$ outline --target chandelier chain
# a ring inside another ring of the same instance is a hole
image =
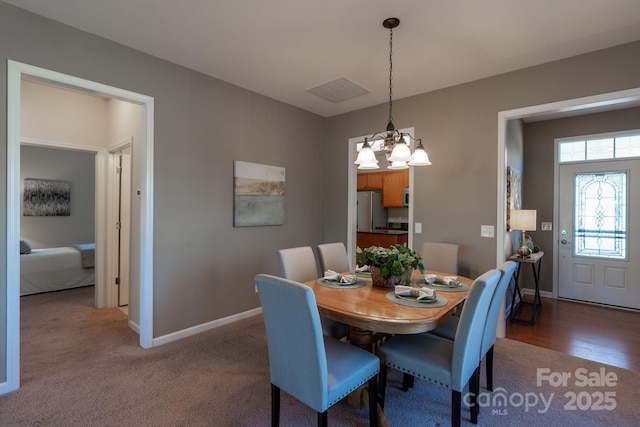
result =
[[[354,163],[358,165],[358,169],[379,169],[378,162],[376,158],[376,154],[372,148],[372,144],[376,146],[376,151],[381,150],[385,151],[386,157],[389,164],[388,169],[405,169],[411,166],[426,166],[431,164],[420,139],[415,138],[409,133],[401,132],[394,127],[393,120],[393,113],[392,109],[393,97],[393,90],[392,86],[393,80],[393,29],[397,27],[401,22],[398,18],[393,17],[383,20],[383,27],[389,29],[389,119],[385,132],[377,132],[369,137],[365,138],[364,143]],[[411,152],[411,145],[412,141],[418,144],[412,154]]]
[[[390,28],[390,32],[389,55],[389,122],[391,123],[393,122],[392,109],[392,77],[393,65],[392,60],[393,38],[393,28]]]

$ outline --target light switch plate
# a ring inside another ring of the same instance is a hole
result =
[[[418,234],[422,233],[422,224],[420,223],[415,223],[415,233]]]
[[[542,222],[541,225],[541,230],[546,231],[551,231],[552,229],[552,223],[550,222]]]
[[[481,225],[481,237],[486,237],[493,238],[494,236],[494,226],[488,225]]]

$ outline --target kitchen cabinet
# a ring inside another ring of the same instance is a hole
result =
[[[361,248],[366,248],[372,246],[388,247],[397,244],[408,245],[408,233],[396,234],[369,233],[367,232],[357,232],[357,246]]]
[[[383,203],[384,207],[404,207],[403,192],[404,188],[409,188],[409,173],[407,168],[406,170],[365,173],[361,173],[357,174],[357,191],[383,190]]]
[[[408,169],[403,170],[383,172],[383,203],[384,207],[404,207],[403,192],[404,188],[408,187],[409,176]]]
[[[383,190],[383,172],[374,172],[370,173],[359,173],[357,176],[357,191],[379,190]]]

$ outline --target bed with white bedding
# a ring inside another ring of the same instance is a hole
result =
[[[66,247],[39,249],[33,249],[30,253],[20,255],[21,295],[26,295],[79,287],[95,284],[95,269],[93,264],[95,244],[85,244]]]

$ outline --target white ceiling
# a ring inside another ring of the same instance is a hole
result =
[[[402,23],[393,32],[393,99],[401,98],[640,39],[640,0],[634,0],[241,0],[2,0],[22,8],[293,105],[326,117],[382,103],[388,102],[389,52],[389,31],[382,26],[384,18],[397,17]],[[337,103],[328,102],[306,91],[311,88],[342,77],[349,79],[371,93]]]

